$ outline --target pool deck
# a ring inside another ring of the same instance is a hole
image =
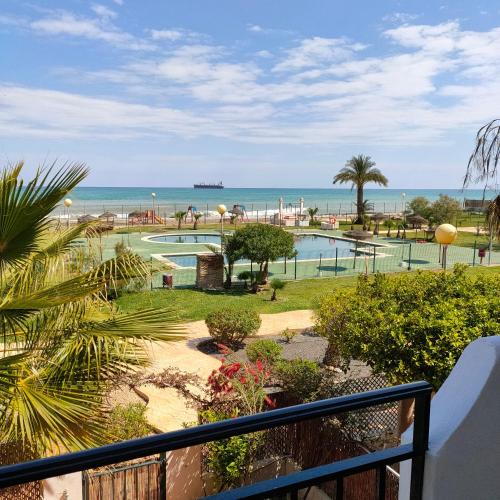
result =
[[[440,248],[436,243],[418,243],[411,239],[403,240],[379,236],[368,242],[371,246],[369,251],[363,255],[362,249],[358,249],[358,256],[340,254],[335,265],[335,248],[328,252],[321,252],[321,267],[319,252],[311,253],[309,258],[298,259],[296,270],[294,261],[270,263],[270,274],[283,279],[300,279],[316,277],[346,276],[366,272],[400,272],[408,269],[409,259],[411,251],[411,269],[439,269]],[[159,243],[147,240],[151,236],[159,236],[159,233],[142,233],[120,234],[102,235],[103,257],[108,258],[114,256],[114,246],[119,242],[123,242],[146,260],[154,260],[163,267],[168,264],[163,255],[188,255],[211,252],[206,244]],[[477,254],[474,260],[473,248],[451,246],[448,251],[448,266],[451,267],[454,263],[479,264]],[[176,268],[170,265],[175,284],[188,286],[195,283],[195,268]],[[341,231],[298,231],[305,235],[319,234],[345,240]],[[500,264],[500,252],[492,252],[491,264]],[[236,266],[239,272],[250,268],[249,264],[240,264]],[[160,286],[160,274],[155,279],[153,286]],[[199,234],[219,234],[216,232],[204,231]],[[171,234],[180,234],[183,232],[165,231]],[[375,260],[372,251],[374,245],[376,249]],[[483,263],[488,263],[487,257]]]

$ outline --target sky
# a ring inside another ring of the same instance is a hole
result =
[[[191,186],[194,182],[222,180],[227,187],[329,187],[335,174],[353,154],[369,154],[394,188],[460,188],[477,129],[500,114],[500,3],[491,0],[442,2],[426,0],[379,1],[285,0],[50,0],[44,1],[0,0],[0,161],[4,164],[24,159],[29,172],[53,161],[84,161],[91,170],[86,186]]]

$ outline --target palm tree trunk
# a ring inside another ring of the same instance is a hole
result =
[[[363,213],[364,187],[362,184],[358,184],[357,187],[357,223],[361,223],[364,214]]]

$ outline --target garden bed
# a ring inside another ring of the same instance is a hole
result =
[[[272,335],[249,337],[236,347],[232,347],[234,352],[230,355],[232,361],[248,362],[248,358],[245,351],[246,346],[259,339],[263,338],[275,341],[282,347],[282,358],[289,360],[299,358],[306,359],[320,363],[322,362],[325,354],[328,342],[317,334],[308,329],[303,330],[298,330],[295,336],[289,343],[284,342],[280,335]],[[212,340],[204,340],[196,346],[203,353],[210,355],[219,359],[227,357],[227,355],[221,354]]]

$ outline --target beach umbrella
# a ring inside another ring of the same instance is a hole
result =
[[[109,211],[105,211],[105,212],[100,215],[99,214],[99,219],[103,220],[105,219],[107,223],[109,223],[111,218],[112,223],[113,221],[114,223],[114,218],[118,216],[117,215]]]
[[[419,215],[411,215],[407,217],[407,221],[415,227],[416,226],[421,228],[422,224],[427,224],[428,220],[423,217]]]
[[[77,218],[77,220],[79,224],[94,221],[98,218],[88,214],[86,214]]]

